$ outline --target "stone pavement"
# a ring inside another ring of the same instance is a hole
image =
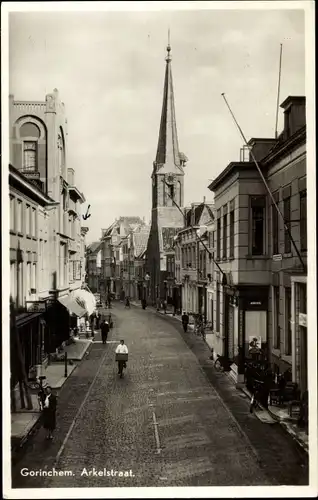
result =
[[[292,436],[301,448],[307,453],[309,452],[309,444],[308,433],[299,427],[287,417],[287,411],[282,411],[281,409],[274,406],[269,406],[268,411],[264,409],[256,411],[255,414],[262,422],[270,424],[277,422],[281,424],[285,431]],[[168,318],[176,319],[181,322],[181,315],[177,315],[173,316],[172,310],[167,310],[167,314],[162,310],[156,312]],[[212,333],[207,333],[206,336],[205,341],[211,350],[213,345],[212,341],[213,335]],[[244,385],[237,388],[243,391],[246,396],[250,399],[252,395],[251,394]],[[141,307],[140,302],[130,302],[135,306]],[[193,325],[189,325],[188,331],[193,330]],[[231,378],[226,372],[224,376]],[[157,309],[149,307],[153,311]],[[232,379],[233,384],[234,379]]]
[[[38,403],[37,394],[31,393],[31,397],[33,410],[21,409],[15,413],[11,413],[11,441],[13,451],[24,446],[25,442],[31,434],[40,424],[39,420],[41,416],[40,409]],[[60,389],[76,367],[77,363],[72,365],[68,364],[67,369],[67,377],[65,377],[65,369],[64,362],[53,362],[45,368],[42,369],[41,374],[46,377],[45,385],[50,385],[55,392]],[[63,351],[68,353],[68,360],[81,360],[92,342],[91,340],[77,339],[76,342],[65,347]]]
[[[25,454],[12,470],[13,487],[28,488],[33,487],[178,486],[305,485],[308,481],[308,466],[306,454],[301,454],[291,439],[283,432],[278,424],[267,426],[250,414],[248,401],[222,374],[215,372],[207,354],[209,350],[206,344],[196,337],[184,334],[178,321],[173,322],[154,312],[137,308],[125,309],[122,304],[115,304],[112,313],[115,317],[115,328],[110,332],[107,345],[103,345],[97,336],[88,356],[84,358],[73,375],[64,385],[59,395],[56,432],[54,442],[45,442],[42,430],[31,439]],[[118,378],[114,350],[120,338],[124,338],[129,350],[129,359],[124,379]],[[21,476],[23,468],[39,472],[38,476]],[[54,473],[53,477],[43,476],[47,471]]]

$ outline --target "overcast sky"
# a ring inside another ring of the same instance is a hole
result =
[[[224,92],[247,138],[254,137],[272,137],[274,133],[280,43],[283,43],[283,54],[280,103],[289,95],[305,95],[304,17],[301,10],[247,11],[199,10],[195,11],[129,12],[92,12],[10,13],[10,91],[17,100],[45,100],[45,94],[57,88],[65,105],[68,122],[68,166],[75,169],[77,186],[84,194],[91,208],[87,242],[99,239],[102,227],[107,228],[117,216],[138,215],[149,220],[151,215],[151,171],[156,152],[161,110],[168,26],[171,31],[172,65],[179,146],[189,159],[186,169],[185,188],[185,204],[212,197],[207,185],[232,161],[238,160],[242,141],[221,96]],[[279,131],[283,122],[280,112]]]

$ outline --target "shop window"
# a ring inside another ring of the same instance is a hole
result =
[[[284,219],[285,223],[289,230],[289,232],[285,229],[284,238],[284,252],[286,253],[290,253],[291,251],[291,239],[289,234],[291,227],[290,218],[291,220],[291,198],[290,196],[286,198],[285,198],[283,203],[284,209]]]
[[[292,334],[291,325],[291,289],[286,287],[285,288],[285,354],[287,355],[291,355]]]
[[[37,170],[37,142],[35,141],[24,141],[23,146],[23,167],[22,171],[25,172],[33,172]]]
[[[251,200],[251,247],[251,254],[254,256],[260,256],[265,254],[265,222],[266,200],[265,196],[252,196],[250,202]]]
[[[232,258],[234,258],[234,211],[233,209],[230,213],[230,253],[229,257]]]
[[[300,247],[302,251],[306,251],[307,249],[307,191],[305,190],[300,193]]]

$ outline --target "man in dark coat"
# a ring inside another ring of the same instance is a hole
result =
[[[187,313],[185,312],[183,313],[181,318],[184,331],[185,332],[187,332],[187,330],[189,322],[189,317]]]
[[[43,427],[47,430],[47,434],[46,439],[53,439],[53,432],[56,426],[56,416],[57,400],[56,396],[52,392],[51,386],[46,386],[46,397],[43,402]]]
[[[103,320],[101,324],[101,329],[102,343],[105,344],[106,344],[107,338],[109,331],[109,326],[108,322]]]

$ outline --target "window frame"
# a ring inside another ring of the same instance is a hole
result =
[[[225,260],[227,259],[227,229],[228,215],[227,211],[224,211],[223,216],[223,239],[222,237],[223,242],[222,255],[222,259]]]
[[[234,238],[235,218],[235,209],[233,208],[229,213],[229,237],[230,241],[229,250],[229,257],[230,259],[234,259],[234,249],[235,247],[234,242]]]
[[[33,138],[31,139],[24,139],[23,142],[23,155],[22,168],[22,172],[30,172],[28,173],[37,172],[38,170],[38,140],[34,140]],[[26,153],[30,153],[31,152],[35,153],[34,154],[34,166],[30,167],[31,166],[26,166]],[[35,147],[31,147],[31,143],[33,146]]]
[[[284,221],[285,225],[287,225],[289,229],[290,232],[291,230],[291,221],[290,223],[291,217],[291,196],[286,196],[283,201]],[[291,240],[287,230],[285,228],[284,231],[284,253],[287,254],[291,253],[292,250],[291,245]],[[287,211],[286,208],[286,204],[287,206]],[[285,213],[288,212],[287,214]]]
[[[249,198],[250,226],[249,224],[250,229],[249,233],[250,245],[250,256],[255,258],[262,257],[266,255],[266,195],[250,195]],[[253,245],[254,237],[254,231],[256,234],[256,227],[254,230],[254,215],[253,217],[254,210],[258,209],[262,209],[263,213],[262,212],[262,217],[257,218],[256,221],[262,221],[262,249],[261,253],[256,253]],[[259,200],[259,202],[256,201]]]
[[[220,260],[221,256],[221,218],[220,216],[217,220],[217,231],[216,252],[216,259],[219,260]]]
[[[280,243],[279,239],[280,231],[280,226],[279,222],[280,220],[278,212],[273,202],[271,205],[271,220],[272,242],[272,255],[276,255],[280,253]],[[275,192],[277,193],[273,193],[273,197],[278,207],[279,205],[279,191]]]

